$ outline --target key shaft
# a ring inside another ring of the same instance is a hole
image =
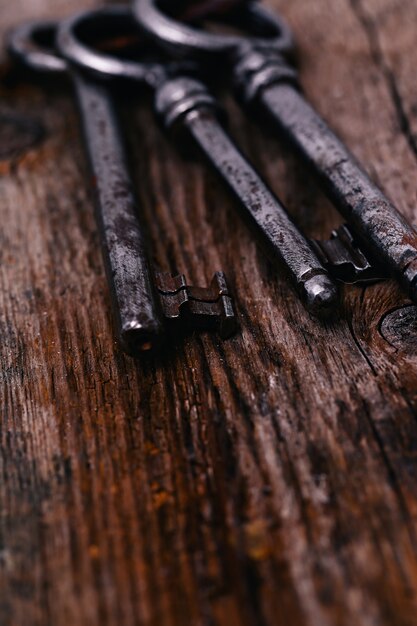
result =
[[[151,349],[163,331],[162,314],[155,290],[151,268],[127,162],[124,145],[112,96],[107,87],[96,83],[76,70],[71,71],[85,139],[85,144],[91,166],[96,200],[96,217],[101,236],[101,240],[108,281],[111,289],[114,312],[123,348],[130,353]]]

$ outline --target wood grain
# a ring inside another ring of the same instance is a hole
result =
[[[163,270],[186,270],[193,282],[205,284],[216,270],[225,270],[234,289],[242,332],[226,343],[209,334],[174,338],[164,354],[138,363],[122,355],[113,338],[109,304],[76,113],[69,91],[20,84],[9,79],[1,88],[0,114],[16,113],[44,125],[47,138],[40,144],[1,162],[0,367],[0,623],[9,626],[185,626],[376,626],[414,626],[417,612],[417,396],[416,323],[409,303],[393,284],[345,289],[340,319],[321,326],[304,311],[284,277],[262,257],[219,181],[199,161],[185,160],[156,127],[146,103],[126,105],[124,113],[135,178],[148,225],[155,263]],[[269,0],[290,21],[299,44],[301,76],[306,93],[401,210],[417,223],[415,187],[417,114],[415,25],[417,8],[413,0]],[[312,235],[325,235],[340,220],[292,157],[266,129],[258,130],[227,100],[233,134],[286,202],[298,222]],[[61,16],[88,4],[78,0],[1,2],[2,31],[23,18]]]

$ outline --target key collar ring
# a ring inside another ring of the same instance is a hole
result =
[[[284,20],[279,16],[262,7],[254,0],[246,3],[233,13],[234,20],[231,24],[256,31],[253,35],[227,35],[215,33],[208,33],[174,19],[165,14],[158,5],[158,0],[134,0],[133,11],[140,27],[170,53],[177,57],[187,57],[210,60],[213,56],[234,55],[244,46],[250,45],[254,47],[266,47],[282,54],[291,54],[294,49],[294,42],[291,30]]]

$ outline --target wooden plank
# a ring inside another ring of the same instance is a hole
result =
[[[70,92],[9,83],[1,88],[0,113],[16,112],[40,120],[48,132],[45,142],[16,159],[2,161],[0,188],[2,239],[0,274],[1,365],[0,474],[0,622],[8,625],[204,625],[229,626],[409,625],[415,622],[417,581],[416,530],[416,311],[392,284],[345,289],[342,312],[336,322],[320,325],[303,310],[285,278],[262,257],[219,181],[196,158],[186,162],[159,132],[145,103],[125,110],[136,182],[148,225],[155,262],[162,270],[186,270],[194,282],[205,284],[216,270],[224,268],[233,286],[242,327],[239,335],[224,344],[211,334],[177,339],[162,356],[137,363],[122,355],[113,339],[106,285],[89,195],[84,155]],[[415,221],[414,80],[414,3],[391,0],[270,0],[292,24],[300,47],[301,79],[307,94],[401,210]],[[293,158],[266,129],[259,131],[229,102],[232,131],[310,234],[324,235],[340,221]],[[80,1],[16,2],[1,8],[4,28],[26,17],[63,15],[86,5]]]

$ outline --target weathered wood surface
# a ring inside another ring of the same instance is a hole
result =
[[[193,280],[204,284],[216,269],[225,269],[234,288],[242,327],[240,335],[225,343],[210,335],[194,336],[171,346],[164,356],[141,364],[123,356],[113,340],[107,291],[89,195],[85,161],[76,116],[69,94],[9,83],[1,89],[0,114],[16,112],[43,122],[48,133],[43,144],[11,159],[1,152],[0,373],[1,377],[0,454],[0,623],[5,626],[132,626],[258,626],[413,625],[417,623],[417,312],[392,284],[345,290],[341,319],[323,327],[308,316],[283,277],[265,261],[234,212],[232,203],[215,177],[200,163],[184,163],[155,127],[150,112],[129,113],[128,118],[136,179],[152,239],[155,262],[163,269],[187,270]],[[417,167],[416,3],[412,0],[269,0],[291,22],[299,43],[303,84],[309,96],[402,211],[417,223],[415,182]],[[258,133],[233,107],[232,130],[309,233],[323,236],[339,220],[290,156],[268,132]],[[79,0],[0,0],[1,30],[24,18],[60,16],[88,4]],[[5,147],[12,131],[2,123],[0,142]]]

